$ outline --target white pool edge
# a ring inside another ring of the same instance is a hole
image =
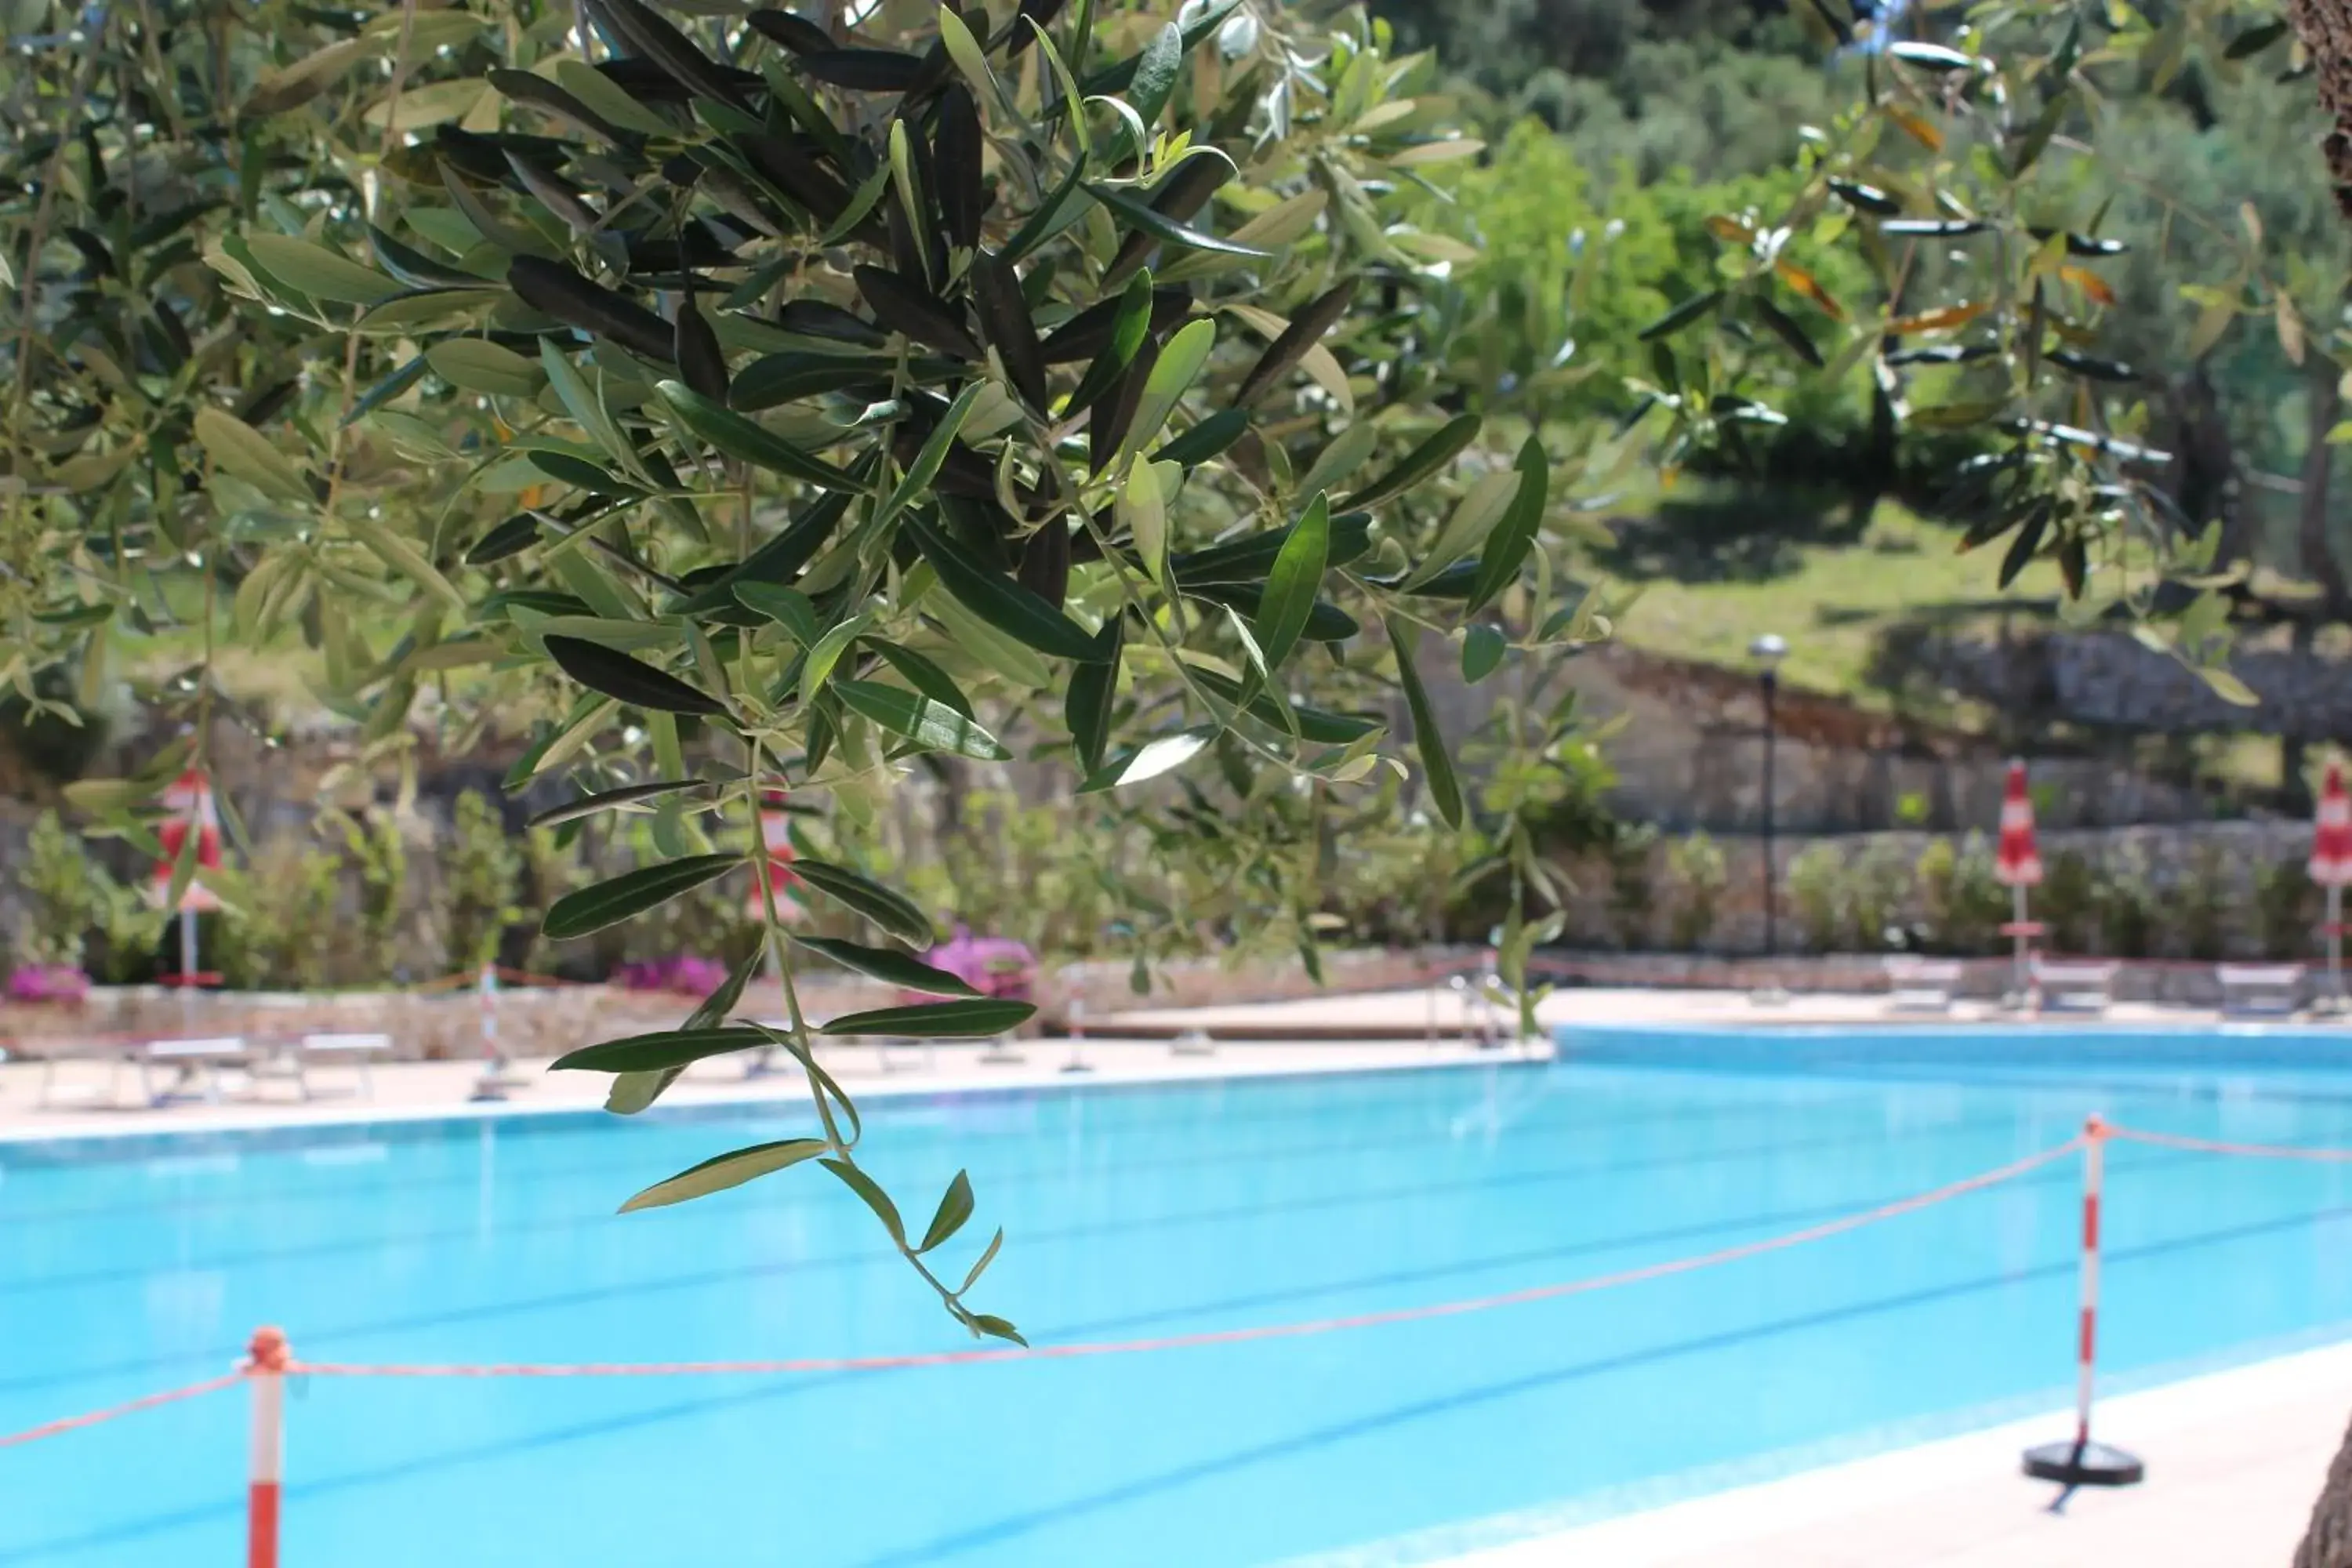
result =
[[[1083,1074],[1066,1072],[1057,1061],[987,1068],[984,1076],[917,1068],[850,1085],[856,1100],[976,1097],[1046,1090],[1077,1093],[1097,1089],[1536,1065],[1553,1060],[1553,1047],[1545,1041],[1519,1049],[1422,1055],[1360,1055],[1346,1041],[1306,1047],[1332,1054],[1329,1061],[1286,1055],[1280,1060],[1251,1060],[1246,1054],[1259,1047],[1246,1040],[1219,1040],[1215,1056],[1136,1065],[1097,1062]],[[70,1124],[0,1127],[0,1145],[343,1129],[436,1122],[453,1123],[601,1114],[601,1102],[585,1100],[539,1103],[516,1100],[389,1105],[362,1100],[331,1109],[297,1101],[259,1102],[162,1112],[137,1109],[88,1113],[89,1121]],[[787,1069],[769,1077],[732,1082],[687,1079],[652,1112],[792,1105],[807,1100],[806,1079]],[[1159,1047],[1162,1041],[1089,1040],[1090,1047]]]

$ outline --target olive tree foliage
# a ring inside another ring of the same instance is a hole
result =
[[[1903,12],[1889,26],[1857,25],[1828,0],[1797,0],[1791,10],[1861,89],[1841,113],[1799,130],[1793,192],[1761,207],[1711,216],[1717,275],[1643,330],[1651,362],[1631,374],[1661,464],[1741,459],[1755,433],[1780,422],[1798,388],[1825,377],[1867,402],[1866,442],[1891,458],[1899,434],[1949,438],[1967,448],[1947,503],[1971,521],[1962,548],[1989,550],[2001,587],[2038,557],[2061,567],[2073,619],[2126,618],[2239,702],[2252,697],[2224,666],[2229,578],[2214,564],[2219,538],[2179,514],[2150,399],[2164,369],[2126,363],[2112,342],[2135,337],[2110,275],[2126,251],[2152,251],[2196,319],[2187,348],[2200,357],[2238,324],[2273,334],[2290,360],[2336,349],[2341,287],[2315,288],[2309,268],[2266,237],[2254,209],[2194,210],[2131,164],[2128,116],[2143,95],[2255,72],[2308,72],[2305,52],[2266,7],[2222,4],[2153,12],[2021,0]],[[1797,259],[1802,250],[1859,258],[1869,283],[1858,295]],[[2183,259],[2174,235],[2194,231],[2196,257]]]
[[[1157,776],[1211,781],[1193,836],[1242,876],[1285,880],[1309,945],[1318,821],[1406,776],[1444,821],[1464,821],[1464,799],[1415,663],[1417,642],[1480,622],[1485,666],[1596,636],[1591,614],[1557,603],[1543,537],[1555,466],[1538,438],[1502,441],[1445,384],[1419,298],[1474,254],[1402,216],[1479,145],[1447,132],[1427,58],[1392,58],[1360,15],[1308,16],[1248,0],[1002,0],[747,10],[720,0],[495,0],[369,9],[142,0],[75,13],[47,0],[10,0],[6,513],[0,530],[0,675],[32,699],[49,672],[102,670],[110,639],[178,637],[191,663],[169,691],[190,731],[136,778],[81,784],[73,798],[100,827],[153,848],[154,792],[230,715],[214,700],[218,641],[315,660],[319,697],[356,725],[365,766],[397,759],[430,727],[446,749],[524,727],[509,789],[570,782],[541,826],[648,813],[659,857],[551,903],[546,935],[583,937],[719,881],[758,900],[756,809],[772,791],[854,825],[927,752],[977,764],[1056,758],[1111,807]],[[1015,1338],[1012,1324],[965,1305],[995,1242],[953,1270],[936,1261],[976,1206],[961,1173],[918,1226],[862,1166],[858,1112],[819,1059],[823,1040],[992,1035],[1029,1016],[921,962],[935,934],[927,913],[851,863],[803,859],[810,894],[862,921],[861,941],[795,936],[765,903],[766,942],[677,1029],[587,1045],[556,1065],[614,1075],[613,1110],[641,1110],[695,1059],[779,1047],[805,1068],[820,1133],[731,1152],[644,1190],[627,1206],[659,1206],[812,1162],[862,1198],[951,1316],[976,1332]],[[795,980],[818,960],[937,999],[814,1023]],[[782,982],[784,1027],[735,1016],[763,961]],[[1409,770],[1390,714],[1410,715]]]

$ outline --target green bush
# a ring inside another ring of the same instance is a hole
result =
[[[1853,949],[1866,952],[1900,945],[1904,912],[1913,889],[1913,868],[1895,846],[1882,841],[1872,845],[1851,867],[1847,876],[1847,913]]]
[[[2164,910],[2160,895],[2150,874],[2147,852],[2137,844],[2126,842],[2119,847],[2095,868],[2094,898],[2096,905],[2096,923],[2105,952],[2126,959],[2145,959],[2155,954],[2159,931],[2178,925]]]
[[[2233,906],[2227,855],[2217,846],[2200,843],[2193,850],[2166,900],[2168,925],[2177,930],[2185,957],[2212,963],[2225,956]]]
[[[2000,942],[2000,927],[2010,918],[2011,898],[1996,878],[1996,860],[1984,834],[1971,830],[1957,847],[1949,837],[1930,842],[1914,867],[1914,878],[1928,926],[1927,945],[1938,952],[1965,955],[1992,952]]]
[[[339,812],[331,818],[342,836],[347,856],[358,877],[359,891],[352,979],[362,981],[394,977],[400,968],[401,931],[408,885],[407,848],[395,816],[388,811],[372,811],[360,817]]]
[[[1679,894],[1672,919],[1672,940],[1677,951],[1701,950],[1715,928],[1721,895],[1727,882],[1727,866],[1720,844],[1701,830],[1675,841],[1667,851],[1669,871]]]
[[[1617,942],[1629,952],[1648,947],[1655,902],[1655,888],[1652,871],[1653,853],[1659,835],[1650,824],[1632,824],[1613,835],[1604,853],[1610,872],[1609,909]]]
[[[119,883],[100,870],[97,872],[103,896],[95,919],[99,941],[93,953],[93,978],[106,984],[130,984],[152,981],[158,971],[166,918],[140,882]]]
[[[2253,875],[2253,917],[2265,956],[2280,961],[2304,961],[2312,955],[2315,943],[2315,930],[2320,915],[2319,888],[2311,880],[2305,858],[2299,854],[2256,867]]]
[[[1787,877],[1788,893],[1809,948],[1817,953],[1837,951],[1846,927],[1848,905],[1848,878],[1843,854],[1829,843],[1815,843],[1798,854],[1790,864]]]
[[[2066,849],[2046,858],[2044,881],[2037,892],[2034,907],[2042,922],[2047,927],[2049,950],[2062,953],[2087,953],[2097,950],[2102,928],[2102,903],[2099,874],[2090,860],[2077,850]]]
[[[521,858],[497,807],[478,792],[467,790],[455,801],[448,847],[442,858],[444,876],[438,909],[446,962],[454,970],[470,972],[496,961],[505,931],[523,917],[517,897]]]
[[[523,856],[530,890],[529,907],[543,910],[557,899],[589,883],[591,874],[582,859],[578,836],[567,836],[557,827],[530,828],[524,838]],[[549,941],[534,925],[526,966],[540,973],[553,973],[567,956],[562,944]]]
[[[32,826],[24,859],[15,878],[27,905],[25,921],[11,943],[18,963],[79,967],[83,962],[88,934],[104,905],[107,879],[55,811],[44,811]]]
[[[263,845],[254,855],[242,903],[224,910],[205,967],[220,972],[225,986],[235,989],[316,989],[327,986],[334,977],[340,932],[345,929],[341,918],[343,865],[339,855],[289,838],[278,838]]]

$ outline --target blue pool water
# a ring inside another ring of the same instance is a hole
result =
[[[1106,1359],[824,1376],[547,1382],[316,1380],[289,1401],[287,1561],[360,1568],[415,1564],[1213,1565],[1288,1563],[1385,1541],[1400,1561],[1494,1529],[1526,1530],[1804,1456],[1833,1455],[2063,1402],[2071,1373],[2077,1174],[2071,1163],[1887,1225],[1695,1275],[1460,1317],[1283,1341]],[[1761,1237],[1965,1175],[2065,1139],[2092,1109],[2151,1129],[2311,1144],[2352,1144],[2352,1073],[2345,1049],[2283,1037],[1682,1036],[1573,1033],[1559,1064],[873,1103],[866,1147],[874,1168],[918,1211],[961,1164],[1009,1241],[977,1300],[1045,1341],[1140,1337],[1444,1301],[1617,1269]],[[808,1168],[683,1208],[613,1218],[613,1205],[642,1183],[737,1143],[807,1131],[798,1108],[632,1121],[568,1116],[348,1128],[276,1135],[0,1144],[0,1431],[222,1371],[257,1322],[282,1323],[301,1355],[347,1361],[662,1360],[896,1352],[961,1342],[851,1196]],[[2352,1171],[2117,1146],[2111,1153],[2105,1367],[2123,1383],[2352,1331]],[[236,1391],[0,1454],[0,1563],[152,1568],[235,1561],[241,1531],[244,1397]]]

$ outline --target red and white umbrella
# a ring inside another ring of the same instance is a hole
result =
[[[2324,888],[2340,888],[2352,883],[2352,793],[2347,793],[2340,761],[2329,761],[2316,808],[2313,848],[2307,868],[2312,882]]]
[[[2306,868],[2313,882],[2326,890],[2326,915],[2323,929],[2327,940],[2329,961],[2329,994],[2334,1005],[2341,1007],[2344,994],[2342,973],[2343,889],[2352,883],[2352,794],[2347,794],[2340,761],[2329,761],[2316,809],[2313,849]]]
[[[158,830],[164,855],[152,871],[152,890],[159,904],[168,904],[175,869],[192,831],[196,837],[194,861],[198,873],[222,868],[221,832],[217,810],[208,779],[201,770],[189,768],[165,790],[163,799],[169,815]],[[180,900],[170,909],[193,912],[207,912],[220,909],[218,897],[204,885],[200,875],[191,879]]]
[[[763,793],[759,817],[765,855],[766,893],[756,880],[747,899],[747,916],[753,921],[766,920],[766,898],[772,894],[779,919],[789,922],[802,912],[793,893],[799,879],[791,868],[795,856],[789,832],[790,816],[785,809],[786,793],[779,789]]]
[[[2043,868],[2036,843],[2034,814],[2023,762],[2013,759],[2008,768],[1994,871],[1997,881],[2011,889],[2013,903],[2012,919],[2001,929],[2013,942],[2013,997],[2017,1005],[2026,1005],[2031,996],[2032,944],[2042,929],[2029,918],[2028,890],[2043,881]]]
[[[2044,868],[2038,853],[2032,802],[2028,789],[2025,766],[2021,761],[2012,761],[2009,765],[2001,812],[1995,872],[1998,882],[2014,888],[2030,888],[2042,884]]]

